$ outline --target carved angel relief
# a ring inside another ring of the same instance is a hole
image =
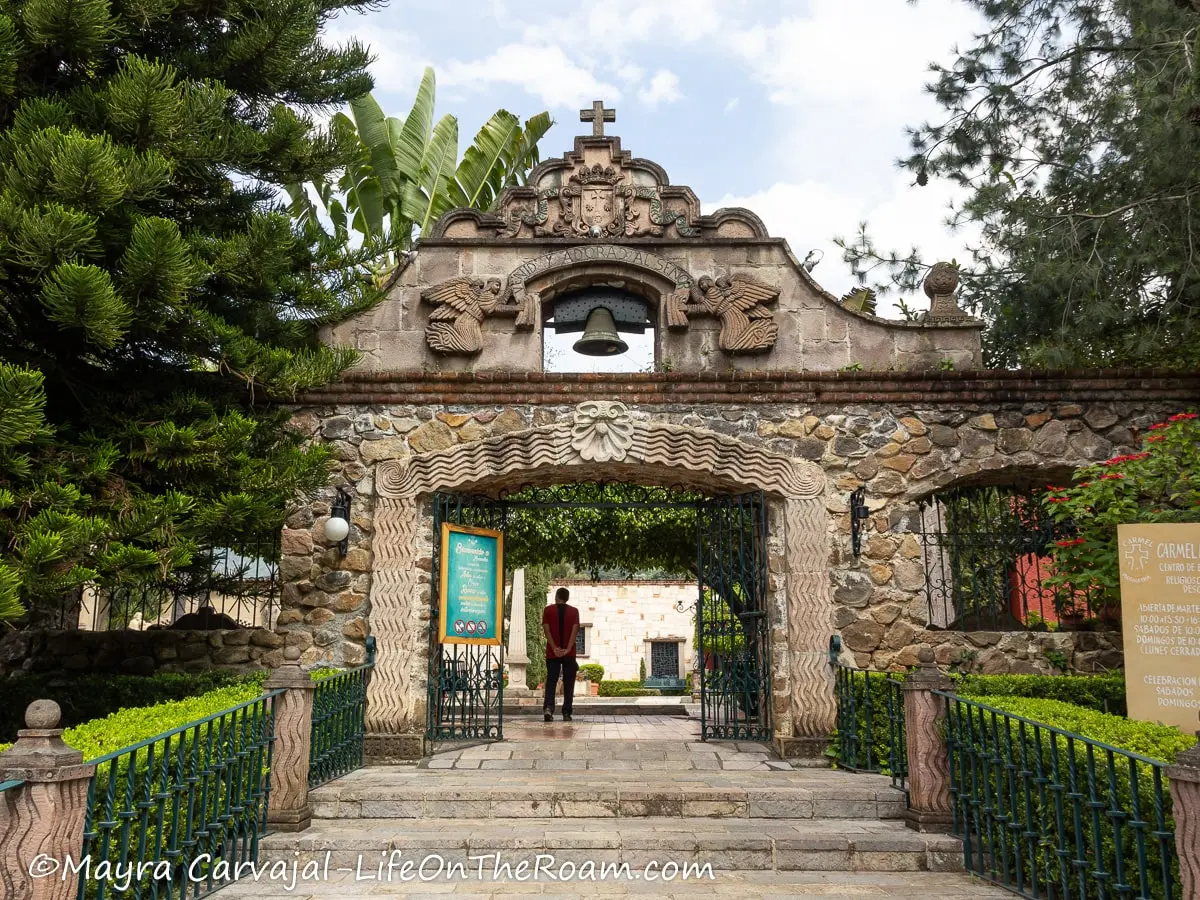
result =
[[[669,298],[667,306],[667,325],[674,329],[687,329],[690,315],[705,314],[716,316],[722,322],[717,345],[720,349],[730,353],[750,353],[770,350],[775,344],[778,334],[778,326],[771,311],[764,307],[778,299],[779,290],[749,276],[737,274],[713,279],[705,275],[699,279],[697,286],[679,289]]]
[[[421,299],[435,305],[426,328],[426,340],[429,347],[437,353],[474,355],[483,349],[482,321],[489,315],[507,315],[516,317],[516,327],[522,329],[533,328],[536,312],[527,301],[523,306],[515,304],[511,290],[505,288],[503,279],[460,276],[440,283],[422,292]]]

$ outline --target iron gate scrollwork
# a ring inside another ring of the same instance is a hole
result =
[[[438,640],[440,606],[443,600],[440,594],[440,536],[442,523],[478,527],[504,531],[507,514],[507,504],[484,497],[467,495],[435,494],[433,500],[435,541],[432,562],[427,703],[427,736],[430,741],[466,740],[501,740],[503,736],[503,646],[442,643]]]
[[[698,504],[698,581],[697,632],[702,671],[701,684],[701,715],[702,739],[759,741],[771,739],[767,545],[767,508],[763,492],[707,499]]]

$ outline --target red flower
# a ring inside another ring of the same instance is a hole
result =
[[[1074,546],[1085,543],[1087,539],[1081,538],[1077,538],[1072,540],[1061,540],[1055,542],[1056,546],[1063,548]]]
[[[1130,461],[1136,461],[1148,458],[1151,456],[1148,452],[1141,452],[1143,453],[1132,454],[1126,458]]]
[[[1078,487],[1083,488],[1090,487],[1092,482],[1088,482],[1084,481],[1086,482],[1081,482],[1078,486]]]
[[[1066,497],[1050,497],[1047,502],[1054,503],[1067,502],[1068,498]]]
[[[1151,431],[1163,429],[1169,427],[1169,422],[1162,423],[1157,423],[1150,426],[1149,429]]]
[[[1169,417],[1168,421],[1173,422],[1183,420],[1194,419],[1198,417],[1198,413],[1181,413]]]
[[[1160,442],[1166,439],[1164,435],[1152,435],[1147,437],[1146,442]]]
[[[1101,480],[1118,480],[1123,479],[1127,476],[1121,473],[1106,473],[1101,476]]]

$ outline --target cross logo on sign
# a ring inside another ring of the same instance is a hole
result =
[[[1125,558],[1131,568],[1135,568],[1139,570],[1143,569],[1148,561],[1149,555],[1148,549],[1143,545],[1139,543],[1127,544],[1125,551]]]

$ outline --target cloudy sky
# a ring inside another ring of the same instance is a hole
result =
[[[692,186],[708,212],[723,206],[746,206],[760,215],[773,235],[783,236],[800,259],[815,247],[825,254],[813,277],[839,297],[854,283],[831,238],[852,235],[861,221],[868,221],[880,248],[918,247],[930,259],[965,258],[963,236],[950,233],[943,225],[954,188],[937,182],[920,189],[894,163],[907,149],[904,127],[938,117],[938,108],[924,90],[930,61],[951,62],[955,45],[967,46],[981,22],[962,0],[670,0],[606,0],[602,3],[531,0],[462,0],[438,3],[395,0],[384,9],[337,20],[332,37],[358,36],[375,54],[376,97],[389,114],[406,115],[424,66],[433,66],[438,77],[437,112],[458,116],[461,149],[493,111],[502,106],[523,118],[547,109],[557,122],[541,144],[543,157],[559,155],[591,127],[579,122],[579,109],[600,98],[618,113],[608,132],[621,135],[624,149],[662,164],[674,183]]]

